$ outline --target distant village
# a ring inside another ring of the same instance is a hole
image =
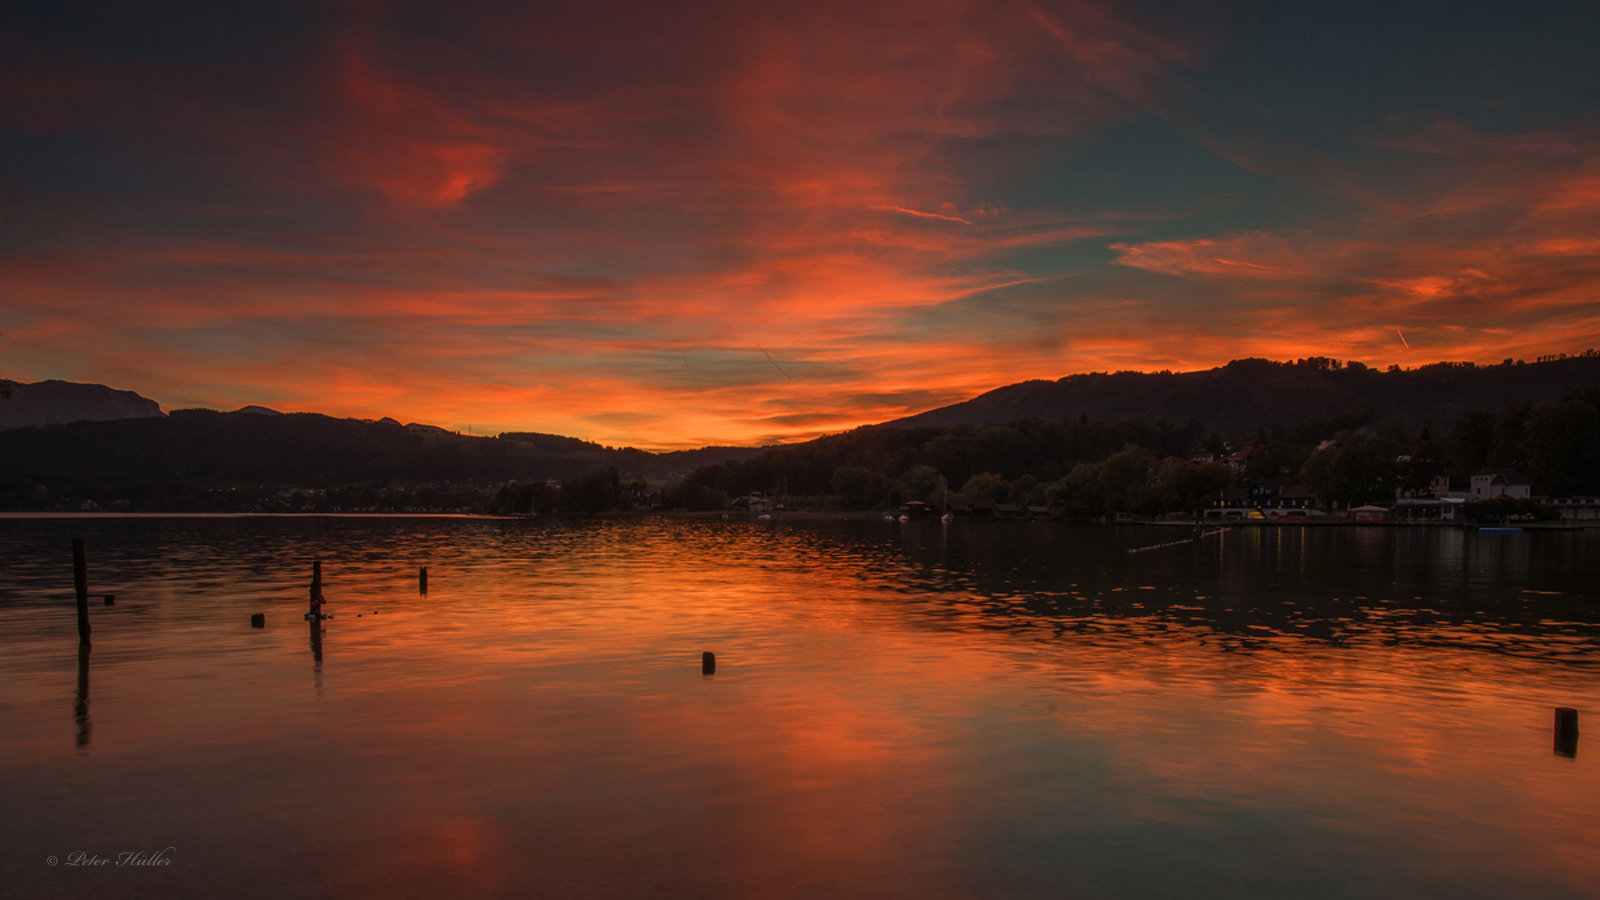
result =
[[[1397,488],[1392,502],[1374,502],[1340,509],[1336,501],[1323,509],[1313,489],[1281,479],[1259,480],[1247,488],[1224,488],[1207,495],[1198,515],[1206,519],[1258,520],[1290,522],[1330,519],[1360,522],[1398,521],[1405,522],[1441,522],[1466,521],[1469,504],[1500,499],[1527,501],[1558,518],[1573,520],[1600,520],[1600,497],[1582,496],[1554,498],[1534,496],[1529,481],[1511,468],[1484,470],[1470,476],[1467,486],[1453,486],[1449,473],[1436,474],[1422,490]],[[1250,441],[1221,460],[1238,474],[1246,472],[1252,456],[1261,449],[1261,441]],[[1520,507],[1509,507],[1495,518],[1516,521],[1541,517],[1541,512]],[[1215,461],[1211,454],[1193,456],[1192,463],[1205,464]],[[1396,465],[1403,466],[1411,462],[1410,456],[1397,456]]]
[[[1259,480],[1247,487],[1222,488],[1205,495],[1194,511],[1168,513],[1155,518],[1124,511],[1098,517],[1085,499],[1066,498],[1053,505],[1028,505],[982,497],[940,505],[911,499],[892,510],[900,517],[916,519],[944,516],[967,520],[1023,520],[1133,522],[1150,519],[1247,522],[1256,523],[1465,523],[1471,521],[1529,521],[1553,519],[1600,524],[1600,496],[1547,497],[1534,495],[1529,481],[1514,470],[1505,468],[1482,471],[1469,477],[1467,485],[1454,490],[1449,474],[1438,474],[1422,491],[1397,489],[1394,499],[1341,507],[1338,502],[1321,504],[1314,489],[1279,478]],[[1207,452],[1187,458],[1169,457],[1160,461],[1161,467],[1222,463],[1238,475],[1245,473],[1262,442],[1251,440],[1221,458]],[[784,511],[785,505],[759,492],[732,499],[729,509],[758,514]],[[1395,460],[1402,465],[1410,460],[1403,456]]]

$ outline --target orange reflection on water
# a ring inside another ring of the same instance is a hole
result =
[[[1203,896],[1237,884],[1236,896],[1316,896],[1384,884],[1393,895],[1577,896],[1600,879],[1600,782],[1588,751],[1568,760],[1550,754],[1550,708],[1597,707],[1594,671],[1570,656],[1600,633],[1582,592],[1588,544],[1534,535],[1517,552],[1447,536],[1255,535],[1220,546],[1130,561],[1112,531],[996,525],[991,530],[661,522],[560,525],[329,523],[313,536],[245,525],[231,538],[203,531],[99,538],[131,542],[117,607],[97,621],[93,744],[86,757],[70,750],[72,657],[55,649],[13,657],[0,783],[39,826],[4,836],[41,853],[92,815],[106,844],[147,832],[197,853],[245,844],[277,849],[296,865],[252,872],[261,895],[309,886],[354,896],[711,895],[1061,896]],[[298,554],[311,542],[325,548],[329,607],[319,691],[298,613],[305,601]],[[38,607],[6,607],[6,626],[40,648],[59,636]],[[173,563],[158,551],[177,536],[202,550]],[[238,591],[193,588],[199,567]],[[416,561],[430,565],[430,594],[415,594]],[[254,634],[239,623],[264,607],[270,627]],[[1514,575],[1495,580],[1487,561],[1510,558]],[[717,675],[700,675],[700,651],[717,652]],[[1417,603],[1415,578],[1442,600]],[[70,800],[27,785],[65,784]]]

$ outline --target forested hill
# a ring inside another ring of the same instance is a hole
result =
[[[1382,417],[1414,423],[1426,417],[1437,427],[1448,428],[1461,413],[1470,409],[1498,409],[1511,400],[1554,401],[1569,389],[1600,387],[1600,355],[1591,350],[1580,356],[1525,363],[1514,361],[1489,366],[1442,362],[1413,369],[1380,371],[1358,363],[1319,358],[1283,363],[1259,359],[1236,360],[1216,369],[1186,373],[1093,373],[1068,376],[1056,381],[1028,381],[996,389],[968,401],[886,423],[893,427],[999,424],[1029,419],[1057,420],[1071,418],[1181,423],[1197,420],[1231,438],[1250,435],[1264,427],[1299,422],[1336,412],[1370,411]]]
[[[159,482],[240,482],[290,485],[345,484],[383,480],[422,482],[459,482],[566,478],[615,467],[622,477],[662,478],[689,472],[698,466],[757,455],[759,448],[714,448],[666,453],[611,448],[573,438],[536,434],[509,434],[496,438],[463,436],[439,431],[415,431],[398,425],[299,413],[272,416],[199,410],[175,410],[166,417],[95,421],[0,431],[0,476],[26,476],[69,473],[125,476]]]

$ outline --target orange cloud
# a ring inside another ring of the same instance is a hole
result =
[[[523,8],[468,10],[434,21],[379,4],[333,10],[286,63],[214,62],[203,68],[143,60],[20,58],[3,65],[39,90],[0,89],[0,125],[31,136],[104,135],[94,168],[126,166],[131,186],[55,189],[42,176],[0,229],[0,324],[7,377],[93,379],[143,391],[170,405],[264,405],[475,428],[553,431],[649,447],[797,439],[920,411],[1014,381],[1098,369],[1201,368],[1239,356],[1333,355],[1381,363],[1533,355],[1600,337],[1591,302],[1600,226],[1600,139],[1573,126],[1491,137],[1453,119],[1397,119],[1358,137],[1370,147],[1425,163],[1431,176],[1398,182],[1359,156],[1312,149],[1269,114],[1243,125],[1204,106],[1216,99],[1183,80],[1228,41],[1210,26],[1161,29],[1107,3],[925,4],[882,2],[659,12],[576,8],[555,19]],[[1112,184],[1077,161],[1104,135],[1156,117],[1199,150],[1328,199],[1315,216],[1218,228],[1182,201],[1100,202],[1059,185]]]

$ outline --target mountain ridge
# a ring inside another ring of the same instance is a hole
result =
[[[38,426],[0,431],[0,477],[94,473],[140,478],[158,482],[336,484],[390,480],[420,482],[451,481],[471,482],[563,479],[615,467],[621,475],[661,479],[681,476],[704,464],[754,456],[766,448],[715,447],[658,453],[630,448],[615,449],[575,438],[521,432],[486,438],[305,412],[267,415],[245,411],[175,410],[163,418],[147,417]]]
[[[1497,409],[1512,400],[1552,401],[1567,390],[1600,387],[1600,355],[1591,350],[1583,355],[1494,365],[1442,362],[1411,369],[1380,370],[1321,357],[1282,363],[1261,359],[1234,360],[1224,366],[1192,372],[1131,372],[1075,374],[1053,381],[1037,379],[1000,387],[963,402],[871,426],[901,428],[937,425],[990,425],[1036,418],[1050,420],[1074,418],[1180,423],[1197,420],[1233,439],[1279,423],[1287,425],[1335,412],[1368,411],[1414,423],[1425,418],[1438,427],[1447,427],[1464,411],[1477,408]]]
[[[9,397],[0,401],[0,430],[83,421],[108,421],[133,418],[157,418],[165,416],[159,404],[132,391],[114,389],[103,384],[67,382],[53,379],[34,383],[0,380]]]
[[[494,438],[467,436],[390,420],[372,421],[248,408],[230,413],[207,410],[161,411],[155,401],[99,385],[41,382],[58,396],[80,387],[107,411],[138,415],[0,429],[0,476],[16,477],[51,474],[105,474],[161,481],[220,483],[341,484],[387,480],[422,482],[491,482],[562,479],[615,468],[623,478],[674,479],[707,465],[753,458],[772,448],[714,447],[663,453],[605,446],[578,438],[530,432],[508,432]],[[1226,439],[1248,437],[1271,425],[1290,425],[1338,413],[1360,412],[1413,423],[1424,418],[1443,429],[1467,409],[1496,409],[1513,400],[1551,401],[1570,389],[1600,388],[1600,354],[1590,351],[1582,355],[1487,366],[1442,362],[1414,369],[1381,371],[1320,357],[1283,363],[1258,359],[1235,360],[1224,366],[1190,373],[1089,373],[1009,384],[960,403],[862,429],[1001,424],[1032,419],[1163,422],[1175,426],[1198,422]],[[13,397],[0,402],[2,412],[37,385],[12,384]],[[41,415],[38,402],[27,415]]]

